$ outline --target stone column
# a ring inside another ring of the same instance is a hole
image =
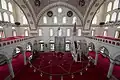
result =
[[[97,65],[98,59],[98,53],[99,52],[95,51],[96,55],[95,56],[95,60],[94,65]]]
[[[8,60],[8,65],[9,71],[13,79],[15,77],[12,65],[11,60]]]
[[[109,79],[112,75],[113,70],[114,66],[114,62],[112,61],[111,61],[108,72],[107,76]]]
[[[26,55],[25,51],[26,52],[25,50],[23,53],[24,61],[24,65],[27,65]]]

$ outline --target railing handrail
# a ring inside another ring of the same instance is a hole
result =
[[[90,39],[96,40],[102,42],[114,45],[119,46],[120,46],[120,41],[116,40],[118,41],[111,39],[107,38],[103,37],[105,38],[100,37],[96,37],[95,35],[95,37],[91,36],[84,36]]]

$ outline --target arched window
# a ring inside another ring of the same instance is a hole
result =
[[[9,2],[8,5],[9,11],[13,12],[12,4]]]
[[[82,33],[81,29],[78,29],[78,36],[81,36],[81,31]]]
[[[113,10],[118,8],[119,2],[119,0],[116,0],[114,1]]]
[[[5,21],[9,22],[9,18],[7,13],[5,12],[3,13],[4,21]]]
[[[23,16],[23,21],[22,19],[23,23],[24,24],[28,24],[28,22],[25,16]]]
[[[10,22],[13,23],[14,23],[14,19],[13,15],[10,15]]]
[[[53,51],[54,51],[54,46],[55,48],[54,41],[52,40],[50,40],[50,50]]]
[[[67,23],[66,22],[66,17],[63,17],[63,24]]]
[[[65,49],[67,50],[65,51],[70,51],[70,41],[68,41],[70,40],[66,41],[65,47],[67,47]]]
[[[50,29],[50,36],[53,36],[54,34],[53,29]]]
[[[92,23],[93,24],[97,24],[97,16],[94,16]]]
[[[0,11],[0,21],[2,21],[2,15]]]
[[[58,32],[58,36],[62,36],[62,29],[60,27],[60,30]]]
[[[75,17],[73,17],[73,21],[72,22],[73,24],[77,23],[77,18]]]
[[[109,13],[106,17],[106,18],[105,22],[109,22],[110,20],[110,15]]]
[[[55,15],[54,20],[54,24],[57,24],[57,17]]]
[[[40,42],[40,51],[44,51],[44,41],[40,40],[39,44]]]
[[[107,31],[106,30],[103,32],[103,36],[107,36]]]
[[[12,33],[12,34],[15,38],[17,35],[16,30],[13,30]]]
[[[58,13],[62,13],[62,8],[58,8]]]
[[[95,30],[92,30],[91,35],[94,36],[95,36]]]
[[[39,29],[39,36],[40,36],[44,35],[42,33],[42,29]]]
[[[2,8],[7,10],[7,4],[5,0],[1,0],[1,2]]]
[[[5,35],[3,30],[0,30],[0,38],[5,38]]]
[[[112,2],[109,2],[107,9],[107,12],[111,11],[112,7]]]
[[[118,38],[119,34],[119,32],[117,30],[115,33],[115,38]]]
[[[43,18],[43,23],[46,24],[47,24],[47,17],[45,15]]]
[[[25,28],[24,36],[29,36],[29,31],[26,29]]]
[[[120,13],[119,11],[118,17],[118,21],[120,21]]]
[[[5,34],[3,30],[3,28],[4,27],[0,26],[0,38],[5,38]]]
[[[71,29],[67,29],[67,36],[70,36],[71,34],[70,35]]]
[[[115,11],[112,15],[111,20],[112,21],[114,21],[115,23],[117,14]]]

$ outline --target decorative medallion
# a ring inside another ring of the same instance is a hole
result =
[[[25,5],[21,5],[22,8],[26,8],[26,6]]]
[[[98,7],[99,3],[97,3],[96,2],[95,7]]]
[[[52,11],[48,11],[47,13],[48,17],[52,17],[53,16],[53,12]]]
[[[79,6],[83,7],[85,4],[85,0],[79,0]]]
[[[40,0],[34,0],[35,7],[36,6],[40,6],[41,2]]]
[[[91,12],[90,15],[93,15],[94,12]]]
[[[72,17],[73,16],[73,12],[72,11],[68,11],[67,14],[68,17]]]

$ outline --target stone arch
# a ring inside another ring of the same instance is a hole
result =
[[[119,55],[115,57],[114,63],[118,65],[120,65],[120,53]]]
[[[90,29],[92,22],[93,19],[95,15],[105,1],[106,0],[99,0],[91,2],[90,6],[85,15],[84,22],[84,30],[90,30]]]
[[[59,6],[63,6],[68,8],[75,12],[78,16],[81,21],[82,26],[83,24],[83,16],[78,9],[71,5],[67,3],[61,2],[55,2],[57,3],[53,3],[45,7],[45,8],[41,10],[37,17],[37,24],[38,24],[41,17],[46,11],[54,7]]]
[[[120,51],[117,52],[113,54],[115,54],[112,58],[114,61],[118,55],[119,57],[120,55]]]
[[[0,66],[6,64],[7,64],[8,59],[4,54],[0,54]]]
[[[110,57],[110,56],[109,52],[107,48],[103,46],[102,46],[98,49],[99,53],[100,53],[105,57]]]
[[[33,47],[32,43],[30,42],[29,41],[26,45],[26,51],[32,51]]]
[[[90,42],[88,45],[88,50],[91,51],[95,51],[95,47],[94,43]]]
[[[36,29],[35,19],[34,18],[32,14],[29,10],[27,6],[26,7],[26,2],[23,0],[13,0],[22,11],[24,14],[28,22],[28,23],[30,30],[34,29],[32,30]]]
[[[12,56],[15,57],[19,54],[24,54],[24,49],[20,46],[16,46],[16,47],[13,51],[13,52]]]

